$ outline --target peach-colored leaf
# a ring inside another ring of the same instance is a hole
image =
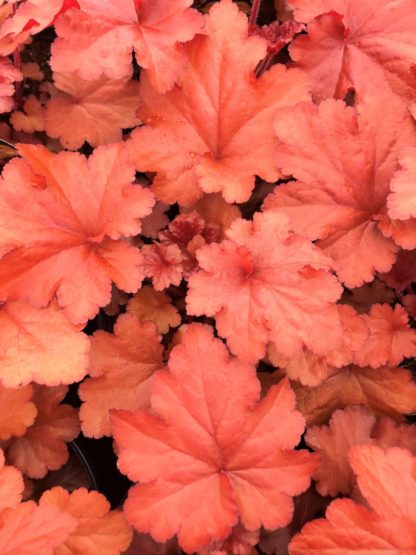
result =
[[[406,220],[416,217],[416,146],[408,149],[401,155],[400,160],[401,169],[396,174],[392,180],[391,185],[391,193],[387,200],[388,211],[390,216],[395,219]]]
[[[274,141],[272,126],[273,115],[279,106],[291,106],[309,97],[307,75],[297,70],[287,70],[284,65],[277,65],[257,80],[254,75],[255,66],[266,54],[266,40],[254,36],[248,37],[248,19],[231,0],[222,0],[213,5],[206,19],[206,35],[199,35],[184,48],[190,65],[181,75],[177,86],[166,95],[157,94],[146,78],[142,79],[140,92],[143,102],[137,113],[146,125],[134,131],[130,145],[131,154],[138,170],[158,172],[152,186],[157,197],[165,202],[191,206],[205,193],[221,192],[227,202],[242,202],[248,200],[255,184],[256,174],[271,183],[280,176],[272,160]]]
[[[256,362],[264,356],[267,343],[275,343],[277,350],[287,356],[293,355],[305,346],[317,354],[324,354],[340,346],[342,331],[335,302],[341,293],[340,283],[330,273],[330,262],[319,249],[306,239],[291,232],[287,217],[279,212],[269,211],[265,213],[256,213],[252,222],[240,219],[233,222],[226,234],[228,238],[219,244],[214,243],[203,247],[196,253],[201,270],[190,277],[187,307],[188,314],[215,317],[219,334],[226,338],[231,351],[248,362]]]
[[[127,312],[134,314],[143,321],[153,321],[156,325],[159,333],[164,334],[168,332],[169,328],[179,326],[181,322],[181,318],[176,307],[172,303],[171,299],[166,293],[159,291],[155,291],[151,286],[144,286],[130,299],[127,305]]]
[[[132,53],[133,49],[139,65],[146,69],[153,84],[159,91],[164,92],[171,88],[186,62],[182,43],[191,40],[197,32],[202,31],[203,23],[202,16],[195,10],[190,8],[193,0],[113,0],[106,0],[105,4],[96,0],[78,0],[82,11],[74,10],[59,18],[56,24],[57,39],[52,46],[52,56],[51,65],[55,72],[76,71],[85,79],[95,79],[104,73],[113,80],[130,76],[132,71]]]
[[[9,389],[0,384],[0,405],[2,409],[0,412],[0,440],[8,440],[11,436],[18,437],[24,435],[26,429],[32,425],[37,414],[37,409],[32,400],[33,390],[30,385],[15,389]]]
[[[67,392],[67,388],[63,386],[53,387],[35,386],[33,400],[37,408],[38,413],[34,423],[22,437],[10,439],[6,453],[7,459],[23,473],[30,478],[42,478],[50,470],[57,470],[68,460],[68,451],[66,443],[72,441],[79,433],[79,424],[77,410],[66,404],[60,404]]]
[[[408,414],[416,412],[416,383],[412,378],[412,374],[404,368],[360,368],[353,365],[336,371],[324,382],[316,387],[301,386],[295,383],[293,385],[297,398],[298,408],[306,418],[307,424],[321,424],[327,422],[332,413],[339,408],[343,408],[351,404],[361,404],[366,406],[378,415],[387,415],[399,420],[402,414]]]
[[[285,174],[295,176],[300,182],[279,186],[265,201],[266,208],[279,208],[289,216],[296,230],[313,240],[319,240],[318,245],[335,260],[338,276],[349,287],[356,287],[372,280],[376,271],[388,272],[395,260],[398,248],[390,238],[384,236],[385,227],[392,223],[387,216],[386,202],[390,191],[390,181],[398,168],[400,151],[403,147],[416,142],[416,132],[407,110],[399,102],[381,95],[367,97],[355,107],[347,107],[342,101],[328,100],[317,106],[311,103],[303,103],[289,111],[279,110],[275,120],[275,129],[278,139],[276,162]],[[384,107],[387,101],[390,109],[380,121],[377,115]],[[386,235],[393,236],[397,233],[387,229]]]
[[[24,158],[11,161],[5,166],[0,192],[0,254],[6,253],[0,261],[0,298],[23,299],[36,306],[45,306],[56,295],[67,316],[76,323],[83,322],[97,313],[100,306],[104,306],[110,301],[112,280],[122,291],[135,292],[140,284],[142,273],[140,268],[141,258],[139,251],[122,238],[140,233],[140,219],[150,213],[154,201],[151,192],[131,184],[134,178],[134,169],[128,161],[123,143],[116,143],[97,148],[89,159],[77,153],[63,152],[56,156],[42,146],[20,145],[19,150]]]
[[[18,47],[29,39],[31,35],[38,33],[53,23],[56,17],[68,9],[77,7],[77,0],[28,0],[20,3],[16,11],[9,10],[8,16],[2,23],[0,30],[0,55],[9,55]]]
[[[0,512],[0,554],[5,555],[55,555],[55,549],[63,543],[77,526],[77,521],[70,515],[64,513],[53,507],[40,507],[30,500],[13,508],[7,508]]]
[[[89,340],[87,336],[81,332],[77,326],[69,322],[62,310],[55,301],[45,308],[36,308],[23,301],[5,302],[0,308],[0,349],[2,353],[2,362],[0,368],[0,382],[7,387],[20,387],[33,381],[40,384],[52,386],[63,384],[68,384],[82,380],[86,373],[88,364]]]
[[[10,123],[16,131],[22,131],[26,133],[33,133],[37,131],[44,131],[45,127],[44,114],[44,109],[41,103],[34,95],[30,95],[25,101],[23,107],[23,111],[14,111],[10,117]]]
[[[54,82],[57,92],[47,104],[45,114],[45,131],[50,137],[59,139],[63,147],[73,150],[79,149],[86,141],[93,147],[121,140],[123,128],[135,127],[139,122],[135,114],[140,102],[138,91],[138,83],[127,78],[116,80],[103,77],[93,81],[85,80],[73,73],[54,73]]]
[[[416,330],[410,327],[408,315],[403,307],[397,303],[394,308],[386,304],[376,304],[372,306],[369,314],[362,316],[369,328],[371,333],[368,339],[361,348],[355,353],[354,362],[360,366],[370,366],[374,368],[386,365],[391,366],[396,366],[405,358],[416,356]]]
[[[61,487],[55,487],[43,494],[39,501],[39,507],[44,508],[55,507],[77,519],[78,525],[65,542],[54,551],[54,555],[118,555],[128,547],[132,538],[132,533],[130,528],[126,523],[121,512],[116,510],[111,511],[109,503],[103,495],[94,491],[89,491],[84,488],[78,489],[70,493]]]
[[[20,70],[14,66],[9,58],[0,56],[0,73],[1,77],[0,84],[0,113],[10,112],[14,106],[14,101],[13,96],[15,92],[15,88],[14,83],[23,80],[23,76]]]
[[[413,501],[416,497],[415,458],[406,450],[398,448],[391,448],[384,450],[372,445],[356,445],[351,448],[349,457],[361,491],[371,508],[368,508],[349,499],[340,499],[333,501],[326,511],[326,518],[308,522],[301,532],[292,541],[289,547],[289,555],[325,555],[366,554],[379,553],[391,555],[411,555],[416,552],[416,506]]]
[[[0,515],[4,508],[17,506],[21,501],[24,488],[24,484],[22,475],[16,468],[9,466],[5,466],[5,458],[2,450],[0,448]],[[0,523],[1,521],[1,515],[0,517]],[[1,523],[0,528],[1,530]]]
[[[208,547],[212,542],[226,539],[239,518],[247,530],[256,530],[262,525],[268,528],[283,526],[291,520],[293,508],[291,497],[307,489],[310,475],[318,462],[306,451],[293,451],[303,431],[303,417],[294,410],[295,398],[286,379],[270,389],[266,397],[259,401],[260,387],[254,368],[230,356],[222,342],[213,337],[213,329],[199,324],[192,324],[183,330],[180,343],[171,352],[168,371],[160,371],[154,378],[151,401],[152,413],[115,411],[111,418],[119,455],[118,467],[133,480],[141,482],[131,489],[124,508],[127,519],[140,531],[150,532],[157,541],[165,541],[176,533],[182,548],[188,553]]]
[[[153,373],[163,366],[162,357],[163,348],[155,324],[151,322],[143,322],[133,313],[121,315],[116,322],[113,335],[101,330],[95,332],[91,340],[90,367],[88,371],[91,377],[86,379],[79,387],[79,396],[84,401],[80,410],[80,416],[83,433],[89,437],[101,437],[105,435],[111,435],[109,416],[110,409],[120,409],[133,410],[149,406],[150,399],[150,387]]]
[[[415,92],[416,76],[412,67],[416,62],[416,40],[413,33],[416,23],[416,14],[412,0],[385,0],[376,6],[372,0],[292,0],[291,5],[296,8],[295,17],[298,21],[309,22],[307,35],[299,36],[290,47],[291,57],[299,67],[307,71],[312,77],[314,98],[318,100],[334,96],[342,98],[351,86],[359,90],[365,90],[370,86],[379,90],[383,88],[392,91],[407,101],[414,100],[416,96]]]

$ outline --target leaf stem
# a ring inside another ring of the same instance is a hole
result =
[[[249,24],[254,26],[257,22],[261,4],[261,0],[252,0],[252,6],[249,19]]]

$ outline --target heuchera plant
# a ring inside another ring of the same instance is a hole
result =
[[[416,6],[414,0],[256,0],[251,3],[225,0],[0,0],[0,151],[2,170],[0,181],[0,555],[382,555],[416,555],[416,363]],[[99,485],[78,481],[68,461],[86,438],[95,445],[111,441],[113,458],[99,462],[131,480],[111,507]]]

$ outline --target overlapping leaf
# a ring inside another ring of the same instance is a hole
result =
[[[20,152],[25,158],[11,161],[4,170],[0,190],[0,254],[5,254],[0,261],[0,298],[23,299],[39,307],[47,305],[56,295],[67,316],[74,322],[83,322],[96,314],[100,306],[104,306],[110,301],[112,280],[121,289],[131,292],[137,291],[143,276],[140,267],[141,257],[138,250],[122,239],[140,232],[140,219],[150,213],[154,201],[150,191],[131,185],[135,170],[127,160],[123,144],[115,143],[111,145],[99,147],[88,160],[82,154],[65,152],[55,155],[42,146],[20,145]]]
[[[238,520],[249,530],[256,530],[262,525],[268,528],[283,526],[291,520],[293,508],[291,497],[308,488],[310,474],[316,466],[316,460],[306,451],[292,451],[300,439],[304,423],[300,414],[294,410],[295,399],[286,379],[271,389],[263,400],[259,401],[260,388],[254,368],[230,356],[222,342],[214,338],[211,328],[193,323],[182,332],[181,343],[171,351],[168,371],[161,371],[155,377],[152,389],[152,413],[117,411],[112,416],[113,433],[118,445],[119,468],[133,480],[141,482],[131,489],[125,507],[126,519],[140,531],[150,532],[155,539],[162,542],[177,534],[181,547],[187,552],[197,551],[227,537]]]
[[[206,35],[199,35],[185,47],[188,65],[174,89],[165,95],[157,94],[146,78],[142,78],[140,92],[143,102],[137,114],[147,124],[133,132],[130,150],[138,170],[158,172],[153,184],[153,189],[157,197],[165,202],[191,205],[205,193],[221,192],[228,203],[247,201],[254,187],[256,175],[273,182],[280,176],[272,160],[274,141],[272,127],[273,116],[278,107],[291,106],[309,97],[307,76],[297,70],[288,70],[282,65],[277,65],[257,80],[253,73],[257,64],[266,54],[266,40],[250,35],[247,19],[230,0],[223,0],[212,7],[206,19]]]

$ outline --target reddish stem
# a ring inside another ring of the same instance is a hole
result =
[[[21,108],[23,101],[23,81],[15,82],[15,105],[17,109]],[[22,62],[20,48],[21,47],[17,46],[13,53],[13,62],[16,68],[21,72],[22,70]],[[13,15],[17,12],[17,4],[13,4]]]
[[[249,24],[252,25],[256,25],[259,14],[261,4],[261,0],[252,0],[252,6],[249,19]]]

